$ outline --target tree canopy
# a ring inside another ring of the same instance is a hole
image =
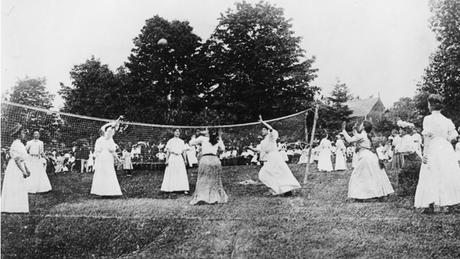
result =
[[[253,121],[260,114],[267,118],[271,118],[305,109],[319,90],[319,87],[309,85],[316,76],[317,69],[311,68],[315,58],[306,59],[304,55],[305,51],[298,46],[302,38],[293,36],[291,20],[285,19],[283,9],[272,6],[267,3],[261,2],[253,6],[247,2],[236,3],[236,10],[230,9],[219,18],[219,23],[211,37],[204,46],[211,76],[207,84],[212,86],[207,96],[210,109],[219,111],[231,121]]]
[[[354,98],[351,92],[351,89],[345,84],[347,83],[341,83],[340,79],[337,79],[337,81],[331,93],[331,97],[329,97],[329,101],[330,100],[334,103],[344,103],[353,99]]]
[[[460,124],[460,31],[460,2],[456,0],[431,0],[430,5],[433,15],[430,20],[431,28],[436,34],[439,45],[436,51],[430,58],[430,63],[426,69],[421,83],[418,88],[418,96],[426,96],[430,93],[436,93],[441,94],[444,98],[445,107],[443,112],[447,117],[452,118],[456,125]],[[422,103],[416,105],[423,108],[423,101],[426,106],[426,99],[421,101]]]
[[[128,59],[129,61],[125,63],[131,83],[124,88],[129,97],[127,115],[131,118],[143,122],[174,124],[192,124],[193,115],[199,113],[203,108],[200,96],[203,92],[199,69],[199,49],[201,45],[201,38],[193,33],[193,29],[187,21],[175,21],[170,22],[157,15],[147,21],[141,32],[134,40],[134,46]],[[158,45],[157,42],[164,37],[168,42],[166,47]]]
[[[298,46],[302,38],[293,36],[291,21],[284,18],[283,9],[261,2],[254,6],[243,2],[236,4],[236,10],[229,10],[221,16],[214,32],[204,44],[193,31],[193,27],[186,21],[167,21],[157,15],[147,20],[139,35],[133,39],[134,46],[124,67],[113,72],[94,57],[82,64],[74,67],[71,72],[72,86],[61,85],[60,93],[65,101],[64,111],[85,115],[111,117],[123,114],[128,120],[149,123],[183,125],[233,123],[253,121],[261,114],[268,119],[289,114],[307,109],[320,89],[310,85],[318,70],[311,67],[316,57],[304,58],[305,51]],[[158,45],[159,39],[167,39],[167,45]]]
[[[124,114],[127,98],[123,91],[123,86],[121,78],[123,77],[123,69],[119,68],[119,75],[112,72],[106,64],[102,64],[101,61],[93,56],[83,64],[75,65],[70,72],[71,82],[72,86],[66,86],[61,83],[61,88],[58,93],[61,95],[65,102],[62,111],[83,115],[107,118],[116,118],[119,114]]]
[[[14,87],[13,86],[10,93],[9,91],[9,101],[30,106],[39,108],[43,108],[48,109],[52,107],[52,103],[54,99],[54,95],[49,93],[46,88],[46,78],[27,78],[18,80]]]

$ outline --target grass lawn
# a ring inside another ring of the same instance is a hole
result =
[[[189,206],[190,195],[160,193],[163,171],[136,172],[131,176],[118,175],[124,195],[119,198],[103,199],[89,194],[92,178],[92,174],[49,175],[54,190],[49,193],[29,195],[30,214],[1,214],[2,258],[460,258],[460,213],[445,214],[440,212],[430,215],[420,214],[413,210],[413,197],[390,196],[385,202],[354,202],[347,199],[347,185],[351,171],[328,173],[320,173],[312,169],[307,183],[291,197],[267,197],[262,194],[268,190],[263,185],[257,184],[244,185],[239,182],[250,179],[257,181],[259,166],[224,167],[223,183],[229,197],[228,204]],[[300,183],[304,180],[305,165],[289,165]],[[189,169],[189,176],[192,192],[196,181],[196,169]],[[395,172],[389,171],[390,180],[395,184]]]

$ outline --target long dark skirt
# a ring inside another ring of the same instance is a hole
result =
[[[396,170],[398,170],[402,168],[404,163],[404,158],[402,154],[400,153],[394,153],[391,163],[391,169]]]
[[[228,201],[228,197],[223,187],[221,178],[222,172],[222,168],[221,161],[215,156],[203,155],[199,161],[198,174],[197,182],[195,191],[190,202],[191,205],[194,205],[201,201],[211,204],[216,203],[225,203]]]
[[[397,196],[414,196],[418,182],[421,165],[422,162],[420,157],[416,153],[407,154],[403,155],[403,160],[404,162],[401,169],[399,171],[398,175]]]

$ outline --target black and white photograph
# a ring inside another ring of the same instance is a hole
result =
[[[1,258],[115,258],[119,259],[162,258],[460,258],[460,0],[51,0],[1,0],[1,96],[0,100],[1,196]]]

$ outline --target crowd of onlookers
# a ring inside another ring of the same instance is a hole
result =
[[[75,142],[72,148],[64,149],[46,148],[45,155],[42,162],[46,165],[47,173],[90,172],[94,172],[95,161],[96,156],[93,149],[88,143],[84,142],[78,144]],[[160,169],[164,168],[166,157],[165,143],[161,142],[158,144],[140,141],[134,144],[130,142],[126,143],[121,142],[117,152],[118,156],[123,160],[127,152],[135,169]],[[229,145],[224,152],[218,154],[223,166],[250,165],[255,165],[260,164],[260,154],[246,147],[240,147],[233,145]],[[298,164],[307,163],[308,158],[309,145],[301,141],[290,143],[279,142],[278,147],[286,162],[292,164]],[[390,136],[381,138],[374,143],[376,152],[380,159],[384,161],[390,161],[397,150],[397,145],[401,138],[399,132],[394,130]],[[319,141],[315,141],[311,152],[310,163],[317,163],[320,150]],[[8,148],[1,148],[2,173],[3,172],[9,159],[9,155]],[[345,154],[346,161],[351,163],[353,158],[354,150],[354,146],[350,145],[346,147]],[[412,134],[415,142],[421,142],[421,137],[418,131],[414,130]],[[192,152],[194,156],[199,156],[199,150],[186,145],[190,149],[183,152]],[[336,148],[332,139],[331,158],[334,162]],[[188,167],[193,167],[197,166],[196,162],[185,161]],[[257,144],[251,142],[250,146],[257,148]],[[121,168],[123,164],[119,164],[116,168]],[[460,144],[457,149],[460,155]]]

